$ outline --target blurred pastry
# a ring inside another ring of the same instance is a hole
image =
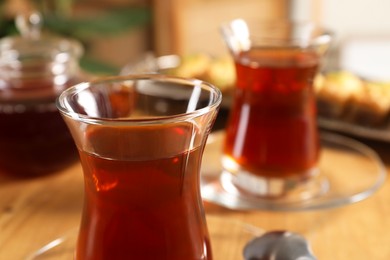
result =
[[[179,77],[188,78],[193,78],[202,79],[206,73],[208,69],[211,62],[211,58],[208,55],[199,53],[195,54],[187,55],[181,57],[180,65],[168,71],[168,73]]]
[[[386,125],[390,110],[390,84],[369,82],[365,82],[364,86],[364,90],[362,94],[355,97],[349,108],[350,109],[345,116],[347,120],[353,123],[360,125],[371,127],[381,127]]]
[[[355,100],[364,93],[364,85],[362,80],[350,72],[342,71],[328,73],[323,76],[318,76],[315,80],[314,84],[317,98],[318,114],[329,118],[342,118],[345,114],[351,104]]]
[[[204,80],[216,86],[225,94],[229,94],[233,88],[235,83],[236,79],[235,69],[233,60],[229,57],[223,57],[212,60],[208,69],[205,74]]]
[[[177,67],[172,68],[165,72],[171,75],[187,78],[196,78],[210,83],[214,85],[220,89],[223,94],[229,94],[233,87],[235,82],[235,69],[233,61],[230,57],[211,58],[210,56],[203,54],[191,54],[182,56],[180,63]]]

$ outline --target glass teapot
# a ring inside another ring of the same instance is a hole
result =
[[[81,44],[75,40],[51,36],[44,36],[40,34],[40,28],[41,20],[39,15],[35,13],[26,18],[18,16],[15,23],[21,32],[21,36],[0,39],[0,174],[15,177],[29,177],[43,175],[55,172],[64,168],[77,160],[77,150],[67,128],[55,106],[56,97],[65,89],[83,80],[82,74],[79,67],[79,60],[83,52]]]

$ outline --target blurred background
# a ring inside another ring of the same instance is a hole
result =
[[[336,36],[328,62],[328,66],[339,69],[347,69],[365,78],[390,79],[390,20],[388,16],[390,1],[382,0],[345,0],[341,1],[333,0],[0,0],[0,37],[17,34],[14,23],[15,15],[36,10],[42,13],[44,20],[44,30],[81,40],[87,52],[82,60],[82,66],[89,71],[99,73],[116,73],[127,63],[136,61],[145,53],[150,51],[157,55],[177,54],[184,55],[197,52],[204,52],[215,56],[224,55],[226,51],[217,28],[222,22],[239,17],[247,19],[279,19],[312,20],[321,24],[334,31]]]
[[[15,25],[15,18],[18,14],[27,15],[34,11],[39,11],[43,18],[43,26],[42,30],[46,33],[54,34],[66,37],[74,38],[80,41],[85,49],[85,54],[81,60],[81,66],[86,70],[93,73],[106,74],[116,74],[122,66],[144,51],[152,49],[151,31],[152,11],[152,6],[151,1],[139,0],[0,0],[0,37],[11,36],[19,33]]]

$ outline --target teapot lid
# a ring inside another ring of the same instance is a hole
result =
[[[11,62],[16,60],[40,58],[51,60],[55,60],[59,62],[65,62],[71,58],[79,58],[83,53],[82,45],[77,40],[51,35],[44,35],[41,33],[42,19],[40,13],[34,12],[28,16],[18,15],[15,21],[17,27],[21,35],[19,36],[11,36],[0,39],[0,63],[7,62]]]

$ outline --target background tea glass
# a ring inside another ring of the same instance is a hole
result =
[[[235,61],[237,81],[233,96],[233,102],[226,131],[222,162],[224,170],[221,176],[222,186],[228,191],[239,195],[287,201],[296,201],[317,196],[323,192],[325,186],[315,180],[319,173],[317,166],[320,149],[319,135],[316,120],[316,106],[313,82],[324,54],[328,48],[331,38],[330,34],[311,23],[282,21],[258,23],[249,23],[241,19],[237,19],[223,25],[222,30],[223,38]]]
[[[58,100],[57,105],[67,124],[78,148],[84,173],[85,191],[84,205],[75,256],[76,259],[211,259],[211,251],[202,201],[200,194],[199,173],[202,155],[206,140],[217,114],[222,95],[218,89],[207,83],[197,80],[188,80],[156,75],[133,75],[107,78],[77,85],[63,92]]]

